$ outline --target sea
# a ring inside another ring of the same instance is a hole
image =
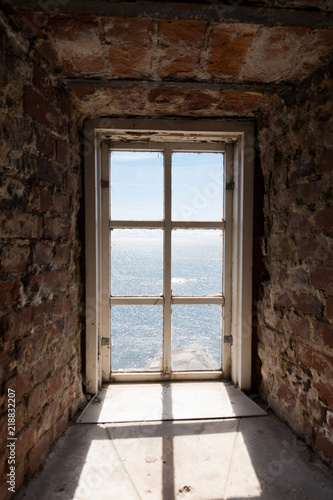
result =
[[[159,229],[114,229],[111,234],[111,295],[116,296],[163,296],[163,231]],[[161,367],[163,336],[163,306],[157,305],[119,305],[111,307],[111,370],[117,372],[160,371]],[[213,296],[222,294],[222,259],[223,237],[222,230],[187,230],[177,229],[172,232],[172,256],[171,260],[172,292],[174,296]],[[222,306],[214,304],[178,304],[172,306],[171,353],[171,370],[190,370],[221,369]]]

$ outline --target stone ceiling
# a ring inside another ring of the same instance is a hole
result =
[[[311,0],[275,1],[177,2],[126,2],[53,0],[19,1],[6,3],[18,12],[22,30],[27,34],[35,48],[51,61],[71,89],[82,115],[88,116],[94,108],[101,114],[130,112],[141,115],[152,113],[152,108],[167,108],[167,113],[212,115],[221,113],[221,108],[227,114],[252,114],[263,96],[273,93],[280,87],[295,86],[319,67],[328,63],[331,57],[333,40],[332,1]]]

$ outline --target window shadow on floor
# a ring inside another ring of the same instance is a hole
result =
[[[311,455],[305,445],[292,434],[293,433],[271,414],[266,417],[196,420],[173,420],[134,422],[107,424],[83,424],[71,426],[41,473],[18,495],[18,499],[59,500],[139,500],[179,500],[183,499],[232,500],[250,499],[255,500],[278,500],[282,498],[318,500],[322,498],[331,498],[333,487],[332,473],[319,460]],[[170,418],[173,410],[172,391],[162,391],[163,416]]]

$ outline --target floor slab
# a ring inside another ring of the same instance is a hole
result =
[[[127,384],[111,384],[104,387],[78,418],[78,423],[101,423],[166,420],[199,419],[243,417],[265,415],[265,411],[232,384],[217,381],[213,382],[186,382]]]
[[[272,414],[262,417],[205,420],[138,422],[125,423],[72,425],[59,443],[57,449],[50,457],[45,467],[16,497],[20,500],[87,500],[178,500],[182,499],[197,500],[333,500],[333,473],[283,424]]]

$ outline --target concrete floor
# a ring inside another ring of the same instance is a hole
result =
[[[22,500],[86,500],[172,500],[176,499],[205,500],[233,500],[250,499],[273,500],[333,500],[333,476],[330,470],[297,439],[290,430],[273,415],[268,416],[209,420],[140,422],[117,424],[72,424],[58,443],[57,448],[51,455],[45,467],[16,497]]]

